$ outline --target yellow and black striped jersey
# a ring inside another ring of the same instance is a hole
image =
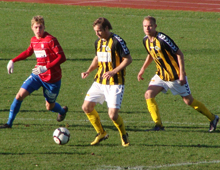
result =
[[[103,39],[98,39],[95,41],[95,45],[96,55],[98,58],[98,70],[95,76],[94,81],[101,84],[108,85],[123,85],[125,82],[125,69],[123,69],[116,74],[112,77],[110,79],[102,78],[102,75],[106,72],[110,71],[117,67],[123,61],[123,57],[130,54],[129,50],[126,45],[126,42],[119,36],[113,33],[111,33],[111,35],[107,41],[101,40]]]
[[[171,81],[179,79],[179,75],[180,71],[179,70],[179,66],[177,57],[176,52],[177,52],[179,48],[171,38],[165,34],[161,32],[158,32],[153,42],[150,42],[149,38],[148,40],[148,36],[145,36],[143,40],[143,43],[147,51],[152,57],[156,63],[157,71],[156,73],[162,80],[167,81]]]

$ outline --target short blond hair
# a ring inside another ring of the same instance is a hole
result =
[[[155,25],[156,23],[156,19],[154,17],[150,16],[147,16],[143,19],[145,20],[152,21]]]
[[[38,15],[36,16],[34,16],[31,21],[31,26],[35,25],[34,24],[34,23],[43,24],[41,25],[45,26],[44,19],[42,16]]]

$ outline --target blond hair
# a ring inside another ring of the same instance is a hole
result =
[[[156,23],[156,19],[154,17],[150,16],[147,16],[143,19],[145,20],[152,21],[155,25]]]
[[[43,24],[41,25],[45,26],[44,19],[42,16],[38,15],[36,16],[34,16],[31,21],[31,26],[35,25],[34,24],[34,23]]]

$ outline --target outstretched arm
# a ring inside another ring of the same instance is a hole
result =
[[[81,76],[83,79],[87,77],[89,74],[91,72],[97,68],[98,66],[98,58],[99,57],[95,56],[90,66],[86,72],[82,72],[81,75]]]
[[[153,59],[150,54],[148,54],[144,63],[138,74],[137,78],[138,80],[139,81],[145,79],[141,76],[143,75],[145,70],[153,60]]]
[[[14,66],[14,62],[21,61],[19,60],[24,60],[25,59],[33,54],[33,51],[31,47],[29,45],[29,48],[21,53],[16,57],[8,62],[7,67],[8,74],[14,73],[13,72]]]

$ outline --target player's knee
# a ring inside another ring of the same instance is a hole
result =
[[[109,109],[108,113],[109,117],[111,120],[116,121],[118,119],[118,115],[119,109]]]
[[[46,110],[51,110],[50,107],[50,106],[47,102],[46,104],[45,107],[46,105]]]
[[[118,115],[110,114],[109,113],[109,118],[114,121],[116,121],[118,117]]]
[[[151,97],[149,96],[151,96],[148,90],[147,92],[146,90],[145,95],[145,99],[150,99]]]
[[[23,96],[18,93],[16,96],[16,99],[21,101],[25,98]]]
[[[83,104],[82,106],[82,110],[86,113],[88,113],[92,112],[94,108],[93,109],[91,108],[87,105]]]
[[[185,104],[187,105],[191,105],[194,99],[190,94],[189,96],[183,97],[182,97]]]
[[[86,108],[84,104],[82,105],[82,109],[86,114]]]
[[[94,110],[96,103],[95,102],[85,101],[84,102],[82,106],[82,110],[86,113],[90,113]]]
[[[185,104],[187,105],[191,105],[192,102],[189,100],[184,100]]]
[[[25,97],[29,95],[29,92],[28,91],[24,89],[20,89],[18,93],[17,92],[15,99],[16,97],[16,99],[21,101],[25,99]]]
[[[47,110],[49,110],[49,111],[53,109],[54,105],[50,103],[46,102],[46,106],[45,104]]]

